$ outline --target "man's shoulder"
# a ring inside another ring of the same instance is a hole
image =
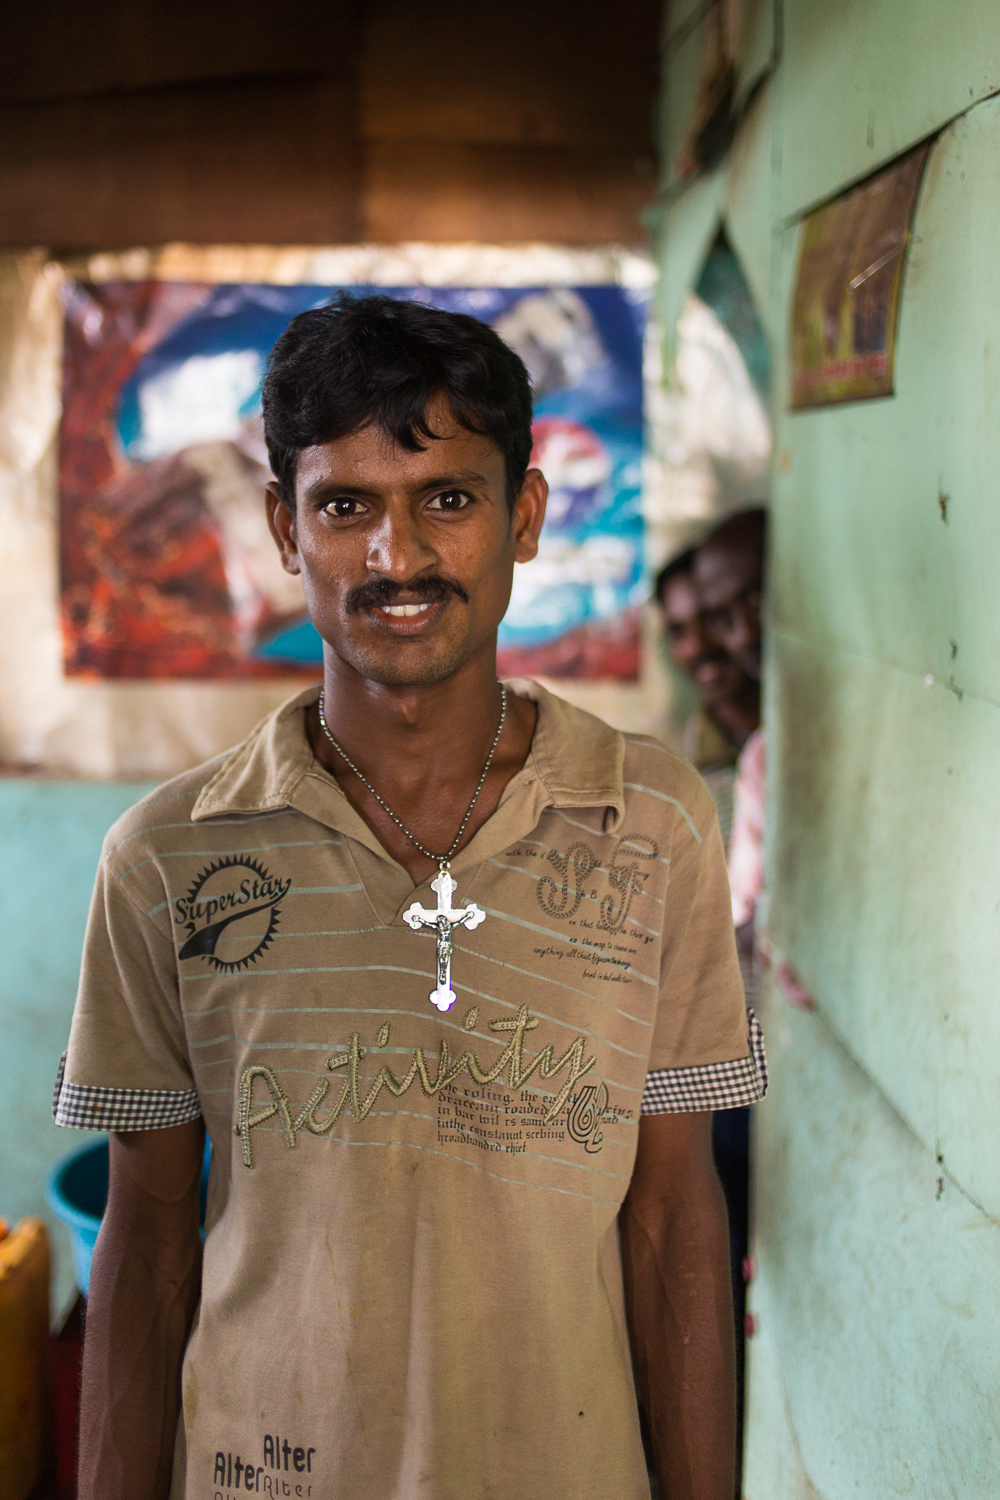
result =
[[[531,682],[514,688],[537,700],[541,713],[532,752],[557,806],[593,806],[603,798],[618,811],[610,826],[627,832],[641,827],[658,841],[670,838],[677,823],[685,825],[700,844],[716,816],[714,799],[693,765],[651,735],[624,732]]]
[[[192,826],[191,814],[202,791],[238,750],[238,745],[178,775],[156,788],[126,810],[109,829],[104,841],[104,856],[113,867],[138,851],[151,852],[167,842],[179,830]]]
[[[232,747],[163,783],[127,809],[110,828],[105,838],[103,854],[110,867],[120,872],[122,867],[134,866],[141,859],[155,857],[174,845],[183,831],[195,829],[205,814],[200,810],[205,806],[206,792],[216,786],[229,770],[251,759],[257,749],[273,737],[275,725],[304,695],[299,695],[264,717],[245,738]],[[267,810],[262,807],[261,816],[267,816]]]
[[[637,812],[646,820],[682,821],[700,844],[716,817],[715,801],[703,778],[689,761],[652,736],[626,732],[623,736],[625,747],[623,782],[628,812]]]

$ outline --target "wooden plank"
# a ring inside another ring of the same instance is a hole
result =
[[[0,241],[13,245],[47,244],[62,247],[109,247],[177,240],[199,243],[224,242],[330,243],[358,238],[357,159],[350,85],[321,79],[197,86],[1,109],[0,132],[7,146],[0,164]]]
[[[174,0],[167,6],[159,0],[93,0],[85,6],[65,0],[40,0],[32,5],[8,6],[4,18],[4,67],[0,80],[0,103],[79,97],[100,92],[127,91],[176,83],[322,71],[343,77],[349,72],[353,49],[353,17],[357,7],[348,0],[296,0],[280,7],[271,0]]]
[[[628,149],[651,156],[658,67],[659,0],[622,0],[617,6],[579,4],[579,0],[550,0],[544,5],[522,0],[491,6],[470,5],[464,0],[374,0],[368,9],[359,59],[362,135],[368,140],[461,142],[535,146],[573,145]]]
[[[367,240],[495,241],[554,240],[568,244],[643,243],[642,212],[656,190],[653,175],[637,172],[634,152],[583,147],[518,146],[391,142],[371,142],[364,150],[362,226]]]

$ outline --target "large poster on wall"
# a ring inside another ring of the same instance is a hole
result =
[[[306,617],[300,583],[282,572],[263,517],[262,488],[269,476],[260,415],[260,385],[268,351],[292,315],[328,301],[336,288],[318,285],[222,284],[165,280],[76,282],[67,286],[60,477],[61,581],[66,674],[111,679],[256,678],[318,672],[322,643]],[[630,679],[639,675],[639,607],[644,597],[640,482],[642,445],[642,339],[648,292],[622,286],[434,288],[412,286],[376,290],[468,313],[489,322],[525,358],[535,391],[534,462],[545,471],[552,492],[539,558],[516,572],[514,594],[500,637],[501,670],[507,674]]]

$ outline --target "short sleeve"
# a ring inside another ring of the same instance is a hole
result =
[[[125,892],[105,853],[97,875],[86,935],[79,988],[67,1051],[60,1065],[53,1108],[56,1123],[66,1127],[129,1131],[170,1127],[198,1117],[201,1111],[190,1068],[180,1009],[174,944],[169,930],[163,931],[153,912],[143,912]]]
[[[672,843],[663,937],[658,1007],[641,1111],[645,1113],[733,1108],[758,1101],[767,1089],[767,1078],[762,1035],[754,1014],[747,1010],[737,955],[726,864],[718,821],[707,792],[699,805],[700,815],[679,820]]]

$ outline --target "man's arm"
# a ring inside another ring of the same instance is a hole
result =
[[[180,1408],[182,1357],[200,1294],[199,1192],[204,1136],[201,1119],[177,1127],[111,1135],[109,1199],[93,1256],[86,1320],[80,1435],[79,1500],[165,1500],[169,1490],[177,1421]]]
[[[712,1158],[710,1112],[649,1114],[640,1118],[638,1149],[631,1185],[619,1217],[629,1331],[636,1373],[652,1437],[658,1480],[665,1500],[732,1500],[734,1489],[735,1425],[735,1346],[726,1207]]]

